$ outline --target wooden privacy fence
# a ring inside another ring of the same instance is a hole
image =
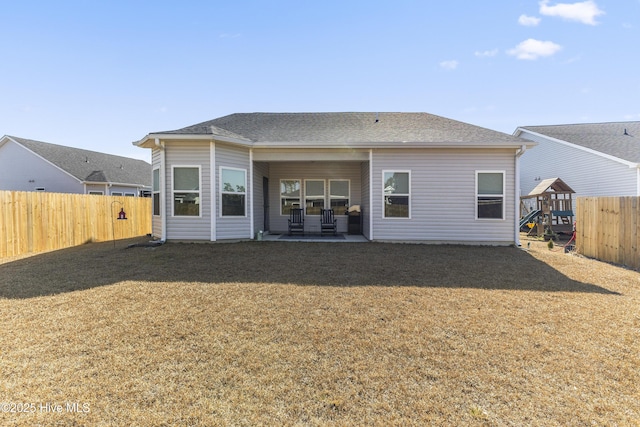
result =
[[[636,269],[640,269],[640,254],[638,250],[638,246],[640,235],[638,218],[640,206],[640,197],[578,197],[576,207],[576,250],[583,255],[604,261],[624,265]]]
[[[90,242],[98,242],[142,236],[151,233],[151,198],[70,194],[38,192],[20,192],[0,191],[0,257],[16,256],[27,253],[35,253],[66,248]],[[125,211],[127,220],[117,220],[121,207]]]

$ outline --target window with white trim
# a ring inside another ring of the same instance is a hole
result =
[[[90,195],[104,195],[104,192],[102,191],[92,190],[87,193]]]
[[[173,196],[173,216],[200,216],[200,206],[201,202],[200,185],[200,166],[173,166],[172,192]]]
[[[323,208],[324,210],[325,202],[325,180],[315,180],[311,179],[309,180],[305,180],[305,199],[306,215],[320,215]]]
[[[384,201],[383,218],[410,218],[410,200],[411,196],[410,189],[410,171],[383,171],[383,187]]]
[[[337,213],[342,213],[347,211],[349,206],[350,196],[350,180],[337,180],[329,180],[329,190],[330,208],[334,210]]]
[[[158,168],[153,169],[152,182],[152,195],[153,199],[152,201],[153,209],[153,215],[157,216],[161,216],[160,203],[160,169]]]
[[[300,208],[301,204],[301,180],[295,179],[287,179],[283,180],[280,180],[280,214],[288,216],[292,208]]]
[[[220,196],[221,216],[225,217],[230,216],[246,216],[246,170],[226,167],[220,167]]]
[[[476,171],[476,205],[477,203],[476,216],[477,219],[505,219],[505,171]]]
[[[111,192],[111,196],[121,196],[124,194],[121,192]]]

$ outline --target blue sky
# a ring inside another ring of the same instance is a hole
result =
[[[426,112],[508,133],[523,125],[640,120],[640,0],[552,1],[529,0],[367,1],[164,1],[1,1],[0,50],[2,62],[0,69],[0,133],[148,160],[151,153],[130,144],[151,132],[175,129],[236,112],[391,111],[402,112]]]

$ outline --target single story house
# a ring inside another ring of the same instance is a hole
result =
[[[0,190],[15,191],[41,191],[63,193],[129,196],[149,196],[151,188],[151,165],[145,161],[38,141],[11,136],[3,136],[0,140]]]
[[[360,210],[362,223],[360,232],[370,241],[386,241],[508,245],[519,244],[519,158],[534,143],[506,134],[426,113],[337,113],[237,113],[176,130],[149,133],[134,145],[152,150],[153,186],[153,234],[163,240],[204,240],[253,239],[258,231],[275,234],[287,233],[290,208],[303,207],[305,216],[304,228],[307,233],[320,232],[320,208],[333,208],[338,220],[338,233],[348,231],[348,208]]]
[[[575,197],[586,196],[640,196],[640,121],[628,122],[594,123],[559,125],[529,126],[518,127],[513,135],[538,144],[535,150],[527,151],[521,158],[521,166],[520,185],[523,195],[527,194],[543,180],[554,177],[559,177],[575,191]]]

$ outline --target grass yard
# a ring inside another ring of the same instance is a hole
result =
[[[547,248],[544,242],[531,241],[531,249],[387,244],[252,242],[225,244],[168,244],[155,248],[124,248],[128,242],[94,244],[20,259],[0,260],[0,425],[110,426],[321,425],[640,426],[640,273]]]

